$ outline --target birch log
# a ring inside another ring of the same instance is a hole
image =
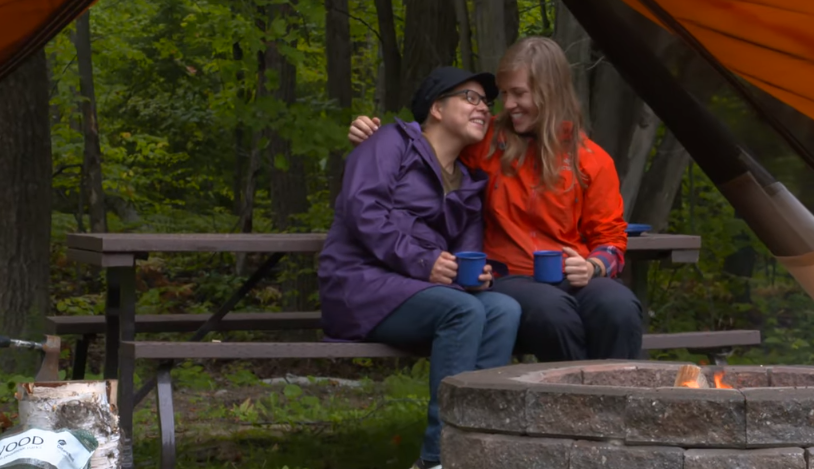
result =
[[[91,432],[98,441],[98,447],[91,458],[90,469],[111,469],[119,467],[120,458],[119,435],[119,419],[117,411],[117,380],[105,381],[82,381],[19,383],[17,393],[20,424],[47,430],[72,429],[81,429]]]
[[[674,386],[677,387],[704,388],[710,388],[709,384],[700,367],[693,365],[682,365],[679,369],[675,379]]]

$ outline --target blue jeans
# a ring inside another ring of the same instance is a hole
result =
[[[508,296],[493,292],[468,293],[445,287],[431,287],[412,296],[380,323],[368,336],[368,340],[398,346],[408,346],[426,343],[432,343],[430,362],[430,399],[428,409],[428,421],[420,458],[429,461],[439,461],[441,425],[437,399],[438,389],[443,378],[468,371],[503,366],[510,363],[521,317],[521,308],[517,301]]]

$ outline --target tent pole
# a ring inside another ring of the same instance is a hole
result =
[[[814,217],[793,195],[741,147],[729,130],[680,85],[654,54],[615,11],[609,0],[563,0],[567,7],[630,86],[665,123],[696,162],[740,214],[755,233],[776,256],[800,256],[814,252]],[[814,262],[810,270],[812,279],[810,294],[814,291]]]

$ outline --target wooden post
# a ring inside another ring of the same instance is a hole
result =
[[[119,443],[119,419],[117,409],[117,381],[113,380],[103,381],[79,381],[19,383],[17,393],[20,424],[48,430],[71,429],[81,429],[91,432],[98,441],[98,447],[91,458],[90,469],[111,469],[119,467],[120,452]]]

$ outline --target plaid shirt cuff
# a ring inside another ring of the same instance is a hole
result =
[[[587,257],[597,259],[602,262],[605,267],[606,276],[609,277],[614,278],[619,275],[624,267],[624,253],[615,246],[607,245],[597,246]]]

